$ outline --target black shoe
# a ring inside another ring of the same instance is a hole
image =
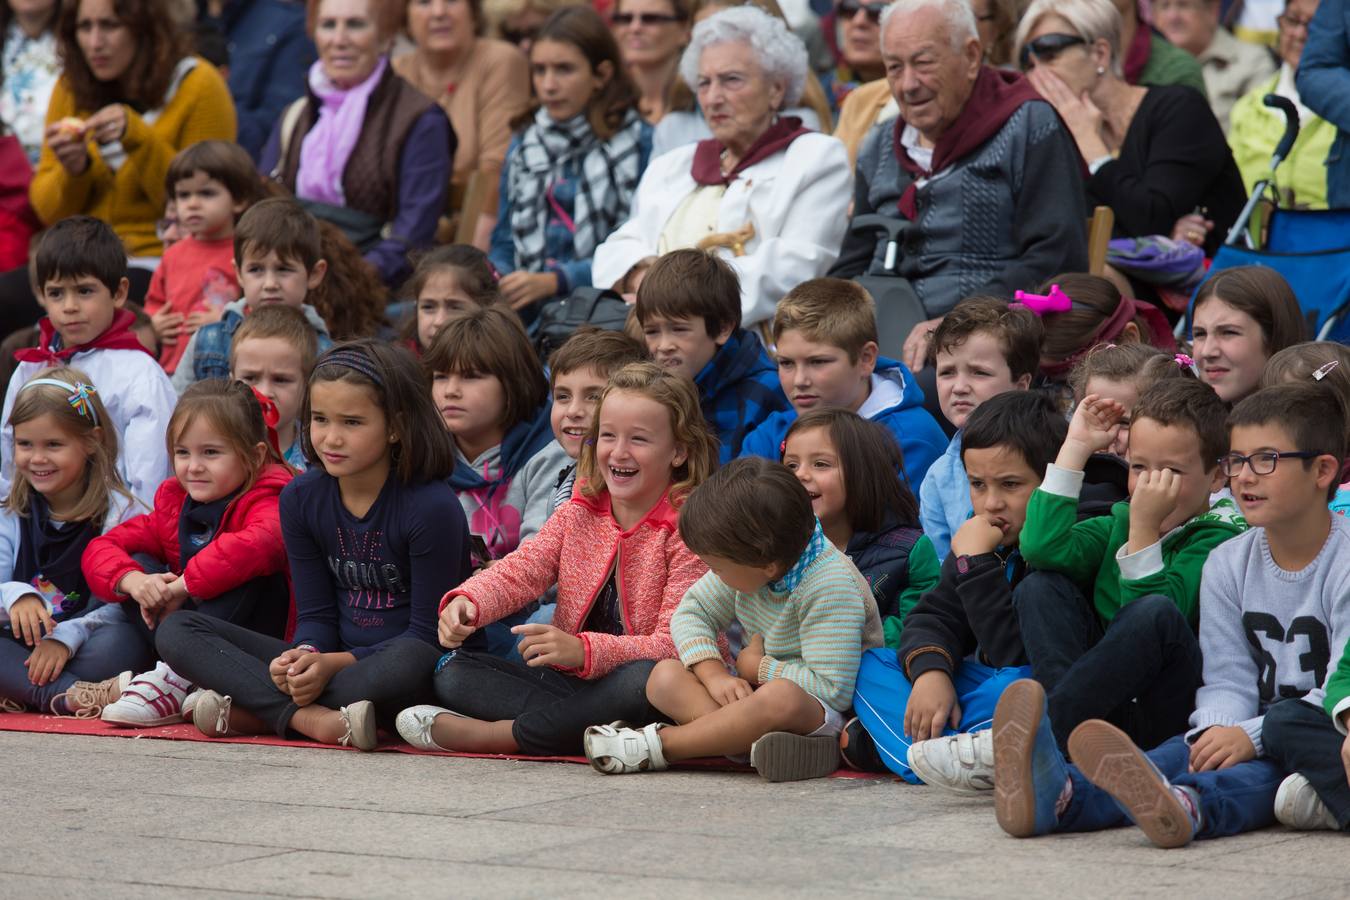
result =
[[[866,730],[858,718],[854,716],[845,726],[839,736],[840,752],[844,763],[851,768],[862,772],[879,773],[886,773],[890,771],[882,760],[873,738]]]

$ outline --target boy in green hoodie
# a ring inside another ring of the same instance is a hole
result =
[[[1125,411],[1118,402],[1089,394],[1078,406],[1059,454],[1029,502],[1021,540],[1021,553],[1034,572],[1019,585],[1013,597],[1025,647],[1035,677],[1045,688],[1054,735],[1061,748],[1079,722],[1102,718],[1122,728],[1138,745],[1151,747],[1184,730],[1202,677],[1201,654],[1196,635],[1201,570],[1211,550],[1247,527],[1231,499],[1209,500],[1225,483],[1218,462],[1229,450],[1225,405],[1209,386],[1190,379],[1159,382],[1144,392],[1133,411],[1129,449],[1131,501],[1116,504],[1109,515],[1075,522],[1085,461],[1114,441]]]

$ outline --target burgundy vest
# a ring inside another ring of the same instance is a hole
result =
[[[391,221],[397,209],[399,186],[399,163],[405,140],[416,121],[436,103],[398,76],[390,65],[370,96],[361,132],[343,174],[342,184],[347,207],[369,214],[384,222]],[[298,120],[288,146],[281,178],[294,194],[303,140],[317,119],[318,101],[311,92]]]

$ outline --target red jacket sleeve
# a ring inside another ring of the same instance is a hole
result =
[[[163,533],[161,518],[166,515],[165,506],[174,506],[170,495],[170,483],[176,487],[177,481],[171,477],[156,490],[155,509],[132,518],[90,541],[82,556],[82,568],[93,595],[108,602],[121,602],[128,597],[116,592],[116,586],[123,576],[130,572],[142,572],[142,567],[132,558],[133,554],[146,554],[169,565],[177,562],[177,547],[171,554],[160,539]]]
[[[269,491],[260,491],[240,498],[240,507],[234,513],[243,519],[243,527],[218,534],[191,558],[183,573],[184,581],[190,595],[198,600],[208,600],[256,578],[285,571],[287,567],[287,558],[279,520],[279,494]]]
[[[576,676],[586,679],[600,678],[619,666],[634,660],[675,658],[677,653],[670,631],[670,621],[686,591],[707,572],[707,565],[687,548],[676,533],[667,538],[667,573],[655,630],[649,635],[615,635],[587,632],[581,633],[586,658]]]

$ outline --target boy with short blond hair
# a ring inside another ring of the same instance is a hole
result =
[[[933,417],[923,407],[923,393],[903,363],[879,357],[874,302],[866,290],[854,282],[831,278],[817,278],[800,284],[779,302],[772,324],[780,384],[793,408],[773,414],[745,438],[740,455],[778,459],[788,426],[802,413],[816,408],[839,407],[880,423],[891,431],[904,452],[904,475],[911,485],[920,483],[931,464],[943,453],[949,441]]]
[[[703,415],[719,439],[719,463],[724,464],[739,455],[745,436],[771,414],[791,408],[780,387],[774,364],[756,334],[741,327],[740,285],[734,270],[724,260],[702,250],[685,249],[669,252],[654,262],[638,289],[635,310],[649,352],[658,364],[678,371],[692,379],[699,390]]]
[[[0,470],[0,496],[7,495],[13,478],[13,431],[8,420],[18,391],[38,370],[54,365],[75,366],[90,376],[123,448],[116,465],[130,492],[149,507],[161,482],[172,473],[164,436],[177,399],[166,374],[132,331],[136,316],[125,308],[128,289],[126,250],[121,240],[107,224],[87,216],[73,216],[50,227],[39,244],[32,269],[46,315],[40,322],[40,346],[16,352],[19,362],[10,380],[3,405],[3,466]]]
[[[671,634],[680,658],[660,661],[646,682],[649,703],[681,725],[650,724],[640,730],[611,724],[587,729],[584,748],[594,768],[607,774],[661,770],[674,761],[703,756],[749,754],[751,764],[770,782],[827,776],[839,762],[837,736],[851,702],[861,651],[882,645],[882,629],[871,590],[849,558],[826,540],[805,488],[783,465],[758,458],[742,458],[723,467],[694,492],[681,508],[679,528],[685,543],[711,570],[688,590],[671,619]],[[730,672],[722,652],[725,630],[737,620],[751,637]]]
[[[976,296],[961,300],[940,322],[929,344],[927,364],[935,369],[938,403],[943,414],[957,430],[942,457],[935,461],[923,479],[919,492],[921,523],[940,560],[948,556],[951,538],[972,513],[969,487],[961,460],[962,428],[981,402],[1006,391],[1028,389],[1037,371],[1045,332],[1039,318],[1029,309],[994,297]]]
[[[1067,765],[1052,736],[1043,687],[1030,679],[1011,685],[997,708],[994,725],[996,810],[1001,827],[1018,838],[1053,832],[1097,830],[1134,823],[1159,847],[1180,847],[1191,840],[1237,834],[1280,821],[1295,828],[1340,828],[1350,823],[1350,797],[1336,719],[1346,706],[1343,673],[1328,674],[1350,638],[1350,524],[1327,509],[1346,451],[1343,413],[1332,396],[1309,385],[1285,385],[1260,391],[1240,402],[1229,417],[1231,448],[1220,464],[1252,529],[1213,549],[1203,567],[1199,641],[1204,655],[1204,676],[1187,729],[1147,752],[1120,729],[1100,719],[1085,720],[1068,737],[1073,766]]]
[[[292,198],[274,197],[255,204],[241,216],[234,232],[234,265],[244,297],[226,306],[221,320],[201,327],[190,339],[173,375],[173,385],[180,393],[195,381],[230,375],[230,347],[235,333],[251,310],[272,302],[299,308],[318,333],[320,354],[333,345],[323,318],[306,298],[322,284],[329,264],[323,258],[321,236],[317,220]]]
[[[274,403],[278,413],[277,436],[279,448],[286,462],[299,471],[308,468],[302,445],[300,419],[309,378],[317,362],[319,334],[300,309],[277,303],[264,305],[249,315],[235,332],[230,351],[231,378],[245,382]]]

